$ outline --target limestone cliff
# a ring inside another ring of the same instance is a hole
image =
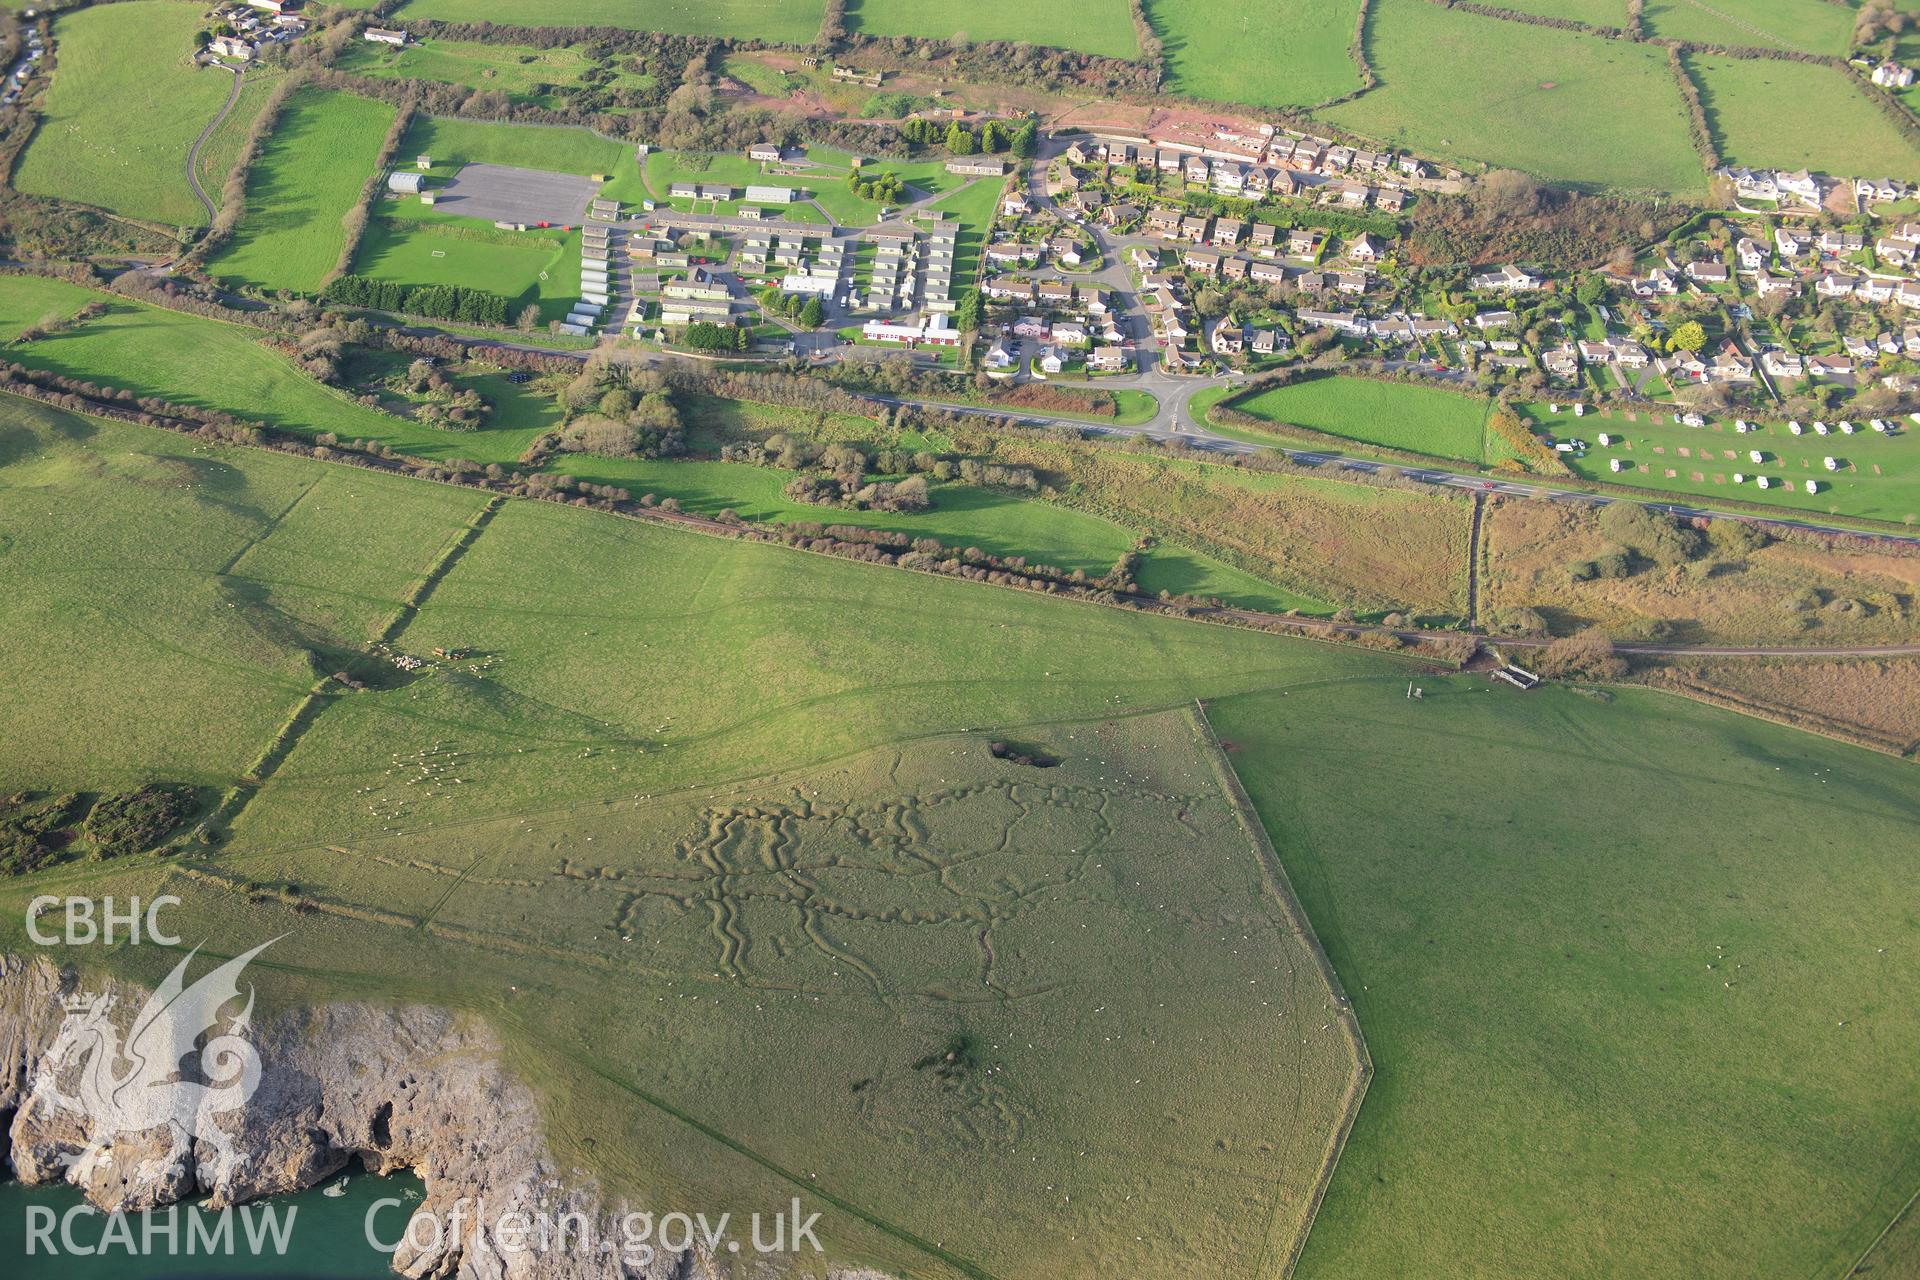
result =
[[[47,1098],[74,1092],[73,1065],[49,1053],[69,1013],[65,1000],[77,992],[75,976],[43,960],[0,955],[0,1110],[12,1174],[25,1182],[71,1181],[100,1209],[136,1211],[207,1192],[212,1207],[311,1187],[357,1158],[379,1173],[411,1168],[425,1182],[425,1199],[416,1211],[450,1222],[457,1201],[485,1201],[489,1222],[427,1251],[403,1244],[392,1261],[408,1277],[453,1276],[495,1280],[637,1277],[685,1280],[722,1274],[713,1260],[688,1251],[641,1259],[610,1249],[536,1253],[504,1244],[491,1228],[503,1209],[557,1221],[565,1214],[583,1214],[598,1241],[614,1242],[624,1206],[607,1203],[589,1177],[556,1166],[542,1138],[533,1096],[500,1065],[499,1044],[487,1027],[436,1008],[335,1004],[285,1013],[261,1021],[248,1032],[262,1065],[256,1090],[241,1105],[189,1123],[200,1135],[182,1143],[163,1128],[129,1134]],[[149,994],[121,986],[109,1016],[123,1029]],[[216,1159],[215,1146],[239,1158]],[[73,1159],[95,1143],[90,1160]],[[212,1143],[208,1123],[221,1131]]]

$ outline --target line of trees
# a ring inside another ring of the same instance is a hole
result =
[[[340,304],[465,323],[504,326],[508,324],[511,300],[501,295],[457,285],[430,285],[409,287],[395,282],[349,274],[336,277],[325,289],[325,300]]]

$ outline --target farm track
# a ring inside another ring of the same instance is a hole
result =
[[[231,112],[239,97],[244,80],[244,69],[224,68],[232,72],[233,82],[227,101],[202,130],[190,147],[186,159],[186,177],[195,196],[204,208],[210,226],[217,216],[216,207],[204,191],[197,172],[198,160],[203,147]]]
[[[1480,567],[1483,533],[1485,501],[1483,493],[1475,493],[1472,498],[1472,511],[1468,552],[1467,604],[1465,622],[1467,628],[1471,630],[1478,625]]]

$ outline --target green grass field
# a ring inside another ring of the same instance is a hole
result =
[[[1303,0],[1262,9],[1223,0],[1144,0],[1148,18],[1162,42],[1172,87],[1183,93],[1210,100],[1276,107],[1311,106],[1360,88],[1359,73],[1347,53],[1360,8],[1358,0]]]
[[[298,370],[286,356],[263,345],[252,330],[214,320],[148,306],[57,281],[34,277],[0,279],[0,337],[9,339],[48,313],[71,314],[91,300],[106,302],[108,314],[77,329],[31,345],[6,347],[8,356],[19,363],[186,404],[219,409],[278,428],[310,435],[331,431],[346,439],[379,440],[399,450],[422,457],[463,457],[485,462],[517,459],[539,428],[492,428],[474,432],[449,432],[362,406],[342,392],[322,386]]]
[[[396,15],[404,19],[435,19],[448,22],[492,22],[503,26],[530,25],[554,27],[599,26],[799,44],[811,43],[818,35],[825,0],[544,0],[536,9],[507,0],[409,0]]]
[[[433,553],[481,505],[479,496],[260,452],[217,448],[173,434],[86,419],[6,396],[0,402],[0,552],[10,582],[33,585],[0,598],[0,660],[35,698],[9,701],[9,731],[0,737],[0,778],[9,784],[87,788],[164,776],[202,786],[223,787],[243,769],[320,672],[311,653],[357,647],[371,635]],[[57,518],[64,502],[101,515],[82,523]]]
[[[1866,97],[1850,74],[1833,68],[1787,61],[1699,57],[1688,60],[1719,149],[1729,164],[1788,169],[1803,168],[1846,174],[1882,174],[1911,181],[1920,177],[1920,153]]]
[[[1528,419],[1562,439],[1577,435],[1592,445],[1584,458],[1567,458],[1568,464],[1581,477],[1715,499],[1759,503],[1791,510],[1905,523],[1920,521],[1920,444],[1909,422],[1902,420],[1903,430],[1888,437],[1869,430],[1862,420],[1856,434],[1817,436],[1808,421],[1804,435],[1792,436],[1784,421],[1766,421],[1757,432],[1737,434],[1730,419],[1697,429],[1672,422],[1671,416],[1642,412],[1631,422],[1619,411],[1609,417],[1552,415],[1540,404],[1525,407]],[[1753,482],[1760,473],[1773,477],[1775,487],[1762,491]],[[1614,474],[1608,466],[1612,457],[1628,461],[1630,470]],[[1615,437],[1613,448],[1598,448],[1597,435],[1604,431]],[[1832,455],[1844,469],[1828,473],[1823,461]],[[1808,478],[1817,481],[1820,491],[1809,496],[1803,486]],[[1761,451],[1764,462],[1753,464],[1750,451]],[[1735,472],[1747,476],[1744,484],[1731,483]]]
[[[351,268],[355,273],[409,285],[449,284],[484,290],[510,298],[509,316],[516,317],[523,306],[538,305],[542,322],[564,318],[580,294],[581,233],[554,228],[514,232],[497,231],[490,223],[459,217],[375,216],[369,223]],[[421,207],[409,201],[406,207],[418,211]]]
[[[79,10],[58,18],[54,31],[57,65],[44,117],[16,168],[12,181],[17,190],[95,205],[129,217],[180,226],[205,226],[208,218],[186,181],[186,157],[193,141],[226,101],[233,84],[229,72],[192,66],[193,35],[205,22],[201,9],[171,0],[133,0],[113,6]]]
[[[1305,381],[1265,391],[1235,402],[1232,407],[1280,426],[1291,425],[1370,444],[1442,458],[1479,462],[1484,455],[1484,427],[1489,400],[1432,387],[1355,378],[1332,377]]]
[[[1648,692],[1620,692],[1608,703],[1555,687],[1522,696],[1478,679],[1421,679],[1423,700],[1368,683],[1220,701],[1209,710],[1360,1017],[1377,1073],[1297,1273],[1304,1280],[1389,1276],[1840,1276],[1920,1185],[1919,1106],[1907,1048],[1920,1032],[1913,1003],[1896,996],[1920,981],[1920,936],[1911,907],[1916,793],[1912,764]]]
[[[1327,113],[1330,122],[1365,135],[1432,154],[1514,168],[1582,187],[1699,194],[1706,180],[1688,139],[1685,110],[1660,50],[1647,46],[1447,10],[1422,0],[1375,0],[1369,22],[1368,56],[1381,83],[1360,97]]]
[[[400,143],[399,155],[432,155],[437,170],[470,163],[484,163],[581,175],[614,173],[624,158],[628,172],[636,169],[632,148],[579,127],[485,122],[416,116]]]
[[[248,135],[266,100],[280,83],[280,73],[261,67],[249,72],[244,81],[240,96],[231,111],[201,149],[197,171],[204,191],[218,206],[221,201],[224,187]]]
[[[303,88],[287,103],[274,132],[248,175],[246,212],[230,243],[208,262],[210,272],[222,279],[270,290],[317,291],[338,260],[345,241],[344,217],[354,206],[373,170],[395,110],[387,104],[342,93]]]
[[[963,36],[975,42],[1004,41],[1068,49],[1120,59],[1132,58],[1139,52],[1127,0],[1084,0],[1069,9],[1042,12],[1018,6],[993,5],[985,9],[959,8],[933,0],[847,0],[845,12],[848,30],[870,36],[908,36],[941,39]]]
[[[558,105],[550,87],[581,87],[587,83],[586,74],[601,65],[576,48],[564,47],[549,49],[514,44],[438,39],[401,48],[361,41],[348,45],[335,66],[358,75],[431,80],[502,92],[519,102],[549,107]],[[616,58],[612,77],[601,86],[610,89],[643,87],[651,81],[644,73],[628,70]]]
[[[1720,46],[1799,50],[1824,55],[1844,55],[1849,48],[1854,16],[1850,5],[1828,3],[1824,0],[1718,0],[1647,0],[1643,12],[1643,24],[1652,36]]]
[[[56,584],[61,609],[10,619],[6,643],[65,655],[65,676],[35,683],[34,726],[66,719],[123,656],[106,629],[83,665],[51,638],[103,601],[143,591],[130,621],[165,611],[164,659],[204,681],[234,680],[209,625],[287,635],[296,660],[318,611],[338,602],[340,631],[385,619],[397,593],[438,560],[437,585],[395,640],[410,652],[459,645],[474,656],[383,687],[328,696],[217,851],[59,868],[51,879],[7,883],[4,898],[76,875],[95,887],[173,884],[195,933],[294,924],[274,967],[319,989],[448,1001],[486,1015],[539,1070],[560,1158],[647,1202],[692,1203],[717,1187],[743,1211],[800,1194],[830,1210],[822,1234],[851,1257],[931,1276],[1053,1277],[1068,1256],[1141,1277],[1188,1275],[1193,1241],[1225,1249],[1225,1274],[1261,1280],[1298,1236],[1354,1080],[1355,1050],[1258,839],[1220,787],[1223,764],[1188,716],[1193,695],[1403,672],[1400,661],[715,539],[540,504],[509,501],[454,559],[441,557],[479,495],[268,456],[279,489],[254,491],[254,452],[212,447],[182,476],[143,457],[154,432],[80,424],[10,437],[5,468],[38,502],[131,512],[126,529],[65,534],[18,566]],[[143,709],[144,761],[163,776],[182,767],[163,738],[205,718],[195,685],[133,671],[161,700]],[[238,770],[278,726],[264,705],[210,738],[207,774]],[[92,756],[5,754],[8,780],[77,784]],[[995,762],[978,725],[995,725],[1056,768]],[[407,512],[396,485],[428,503],[370,539],[366,510]],[[1075,1239],[1034,1249],[1070,1202]],[[151,506],[122,507],[104,473],[115,471]],[[302,671],[279,691],[286,711],[306,688]]]
[[[1624,0],[1504,0],[1499,7],[1529,14],[1581,22],[1600,27],[1624,27],[1627,15]]]
[[[0,338],[9,338],[48,314],[70,315],[91,300],[107,300],[110,313],[80,328],[27,346],[5,347],[6,357],[32,367],[203,407],[222,407],[247,419],[309,435],[330,431],[345,439],[373,439],[415,456],[511,463],[539,433],[554,427],[552,403],[494,376],[466,379],[497,407],[487,426],[475,432],[451,432],[359,404],[349,394],[319,385],[240,327],[147,306],[35,276],[0,278]],[[1104,573],[1132,544],[1141,526],[965,485],[939,485],[933,510],[917,515],[843,511],[791,503],[781,493],[787,474],[744,464],[694,461],[651,462],[561,455],[549,465],[555,471],[681,500],[690,510],[712,513],[731,507],[747,518],[834,523],[907,530],[998,553]],[[1216,595],[1238,604],[1325,613],[1333,607],[1305,589],[1289,589],[1190,549],[1171,546],[1148,555],[1148,589]],[[760,406],[715,402],[691,411],[692,426],[750,421],[772,412]],[[838,438],[859,439],[876,424],[851,419]],[[786,429],[774,421],[756,431]]]

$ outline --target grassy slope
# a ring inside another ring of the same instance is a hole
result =
[[[1369,21],[1368,54],[1381,84],[1328,114],[1328,120],[1362,134],[1435,154],[1521,169],[1545,178],[1586,186],[1694,194],[1704,189],[1704,175],[1689,143],[1684,108],[1659,51],[1650,47],[1446,10],[1421,0],[1376,0]]]
[[[1483,453],[1483,428],[1489,405],[1486,400],[1436,388],[1336,376],[1275,388],[1234,403],[1237,410],[1281,424],[1289,424],[1377,445],[1434,456],[1479,462]]]
[[[915,36],[943,40],[961,33],[975,41],[1006,41],[1061,48],[1122,59],[1134,57],[1139,50],[1126,0],[1083,0],[1070,8],[1054,9],[1007,5],[957,7],[940,0],[847,0],[846,19],[848,30],[872,36]]]
[[[1500,7],[1524,13],[1576,21],[1603,27],[1623,27],[1627,18],[1625,0],[1503,0]]]
[[[249,72],[232,110],[201,149],[197,171],[203,189],[218,207],[222,200],[224,186],[238,159],[242,147],[266,100],[280,83],[280,73],[261,68]]]
[[[22,364],[203,407],[222,407],[248,419],[311,435],[331,430],[344,439],[376,439],[416,456],[511,462],[552,422],[545,412],[515,413],[514,398],[525,393],[496,380],[482,380],[478,389],[500,408],[489,427],[477,432],[447,432],[362,406],[304,376],[283,356],[257,343],[249,330],[113,298],[109,314],[77,330],[5,353]],[[991,551],[1096,571],[1108,569],[1135,537],[1127,529],[1092,516],[959,485],[939,487],[933,511],[917,516],[845,512],[790,503],[779,493],[784,474],[740,464],[635,461],[564,456],[551,463],[554,470],[683,501],[693,510],[716,512],[729,506],[750,517],[909,529]],[[1152,588],[1215,594],[1246,605],[1328,611],[1324,601],[1237,572],[1211,557],[1176,550],[1150,574]],[[16,276],[0,280],[0,337],[9,337],[50,312],[70,314],[101,294],[56,281]]]
[[[1378,1072],[1298,1272],[1303,1278],[1403,1276],[1831,1275],[1850,1263],[1920,1182],[1910,1047],[1920,1030],[1912,1003],[1895,996],[1920,981],[1920,937],[1910,908],[1916,793],[1911,765],[1647,693],[1621,694],[1608,706],[1556,688],[1524,697],[1464,678],[1426,681],[1423,702],[1364,686],[1227,700],[1212,712],[1365,1027]]]
[[[162,776],[221,787],[243,770],[316,675],[305,658],[310,647],[356,646],[372,636],[420,569],[482,501],[474,495],[250,451],[213,448],[172,434],[83,419],[10,397],[0,399],[0,556],[16,588],[0,597],[0,662],[32,699],[10,699],[8,732],[0,736],[0,781],[82,788]],[[82,524],[53,518],[60,509],[99,513]]]
[[[1162,41],[1173,87],[1182,93],[1223,102],[1243,102],[1261,106],[1310,106],[1360,88],[1360,77],[1347,52],[1359,10],[1358,0],[1296,0],[1283,6],[1255,7],[1228,0],[1146,0],[1146,13]]]
[[[343,93],[302,89],[287,104],[269,142],[248,174],[247,211],[229,244],[210,261],[209,270],[218,277],[264,288],[308,292],[317,291],[338,259],[346,238],[342,219],[352,209],[374,167],[384,137],[394,118],[393,106]]]
[[[1728,163],[1763,167],[1812,169],[1844,174],[1886,175],[1911,181],[1920,178],[1920,153],[1863,94],[1851,75],[1832,68],[1784,61],[1701,57],[1688,60],[1720,151]]]
[[[1848,51],[1854,16],[1851,7],[1818,0],[1740,0],[1736,3],[1710,3],[1706,0],[1647,0],[1643,13],[1643,25],[1652,36],[1723,46],[1794,49],[1828,55],[1842,55]]]
[[[56,196],[99,206],[127,216],[175,225],[205,226],[207,216],[186,182],[185,161],[191,143],[225,101],[233,84],[228,72],[191,66],[192,36],[205,22],[201,8],[171,0],[135,0],[129,3],[87,9],[59,18],[55,32],[57,67],[45,117],[14,173],[14,185],[23,192]]]
[[[825,0],[542,0],[537,9],[511,0],[408,0],[397,16],[455,22],[489,21],[504,25],[580,26],[591,25],[804,44],[817,38]]]
[[[423,79],[503,92],[519,101],[551,106],[549,95],[534,92],[541,85],[575,87],[584,83],[584,74],[599,65],[572,48],[541,49],[533,46],[470,41],[436,40],[399,49],[363,41],[350,45],[335,64],[341,69],[359,75]],[[608,88],[638,87],[648,82],[646,74],[622,69],[605,83]]]
[[[442,998],[484,1009],[531,1053],[565,1045],[563,1062],[537,1075],[559,1114],[563,1155],[604,1161],[611,1184],[653,1202],[692,1203],[723,1188],[729,1205],[770,1207],[795,1189],[752,1169],[736,1177],[724,1153],[624,1092],[640,1088],[791,1170],[803,1196],[838,1195],[1008,1277],[1051,1277],[1069,1254],[1140,1276],[1184,1275],[1194,1240],[1224,1241],[1247,1278],[1299,1221],[1351,1060],[1337,1034],[1300,1041],[1292,1028],[1327,1022],[1327,1003],[1218,793],[1203,747],[1179,721],[1059,724],[1215,691],[1401,669],[1389,660],[638,526],[539,504],[509,503],[443,581],[400,641],[409,649],[471,644],[485,666],[332,701],[198,882],[180,885],[205,929],[281,928],[278,908],[219,893],[222,877],[301,885],[327,908],[296,917],[275,969],[327,973],[321,988]],[[448,523],[402,522],[366,541],[367,475],[271,457],[269,466],[341,489],[293,508],[262,503],[245,528],[268,528],[261,578],[333,587],[375,616],[447,539]],[[173,511],[250,504],[252,452],[219,448],[200,465],[224,478],[220,497],[136,475],[168,505],[90,542],[163,556],[177,539],[206,558],[184,572],[130,573],[124,552],[82,577],[56,548],[34,564],[85,607],[135,581],[187,636],[208,625],[282,627],[308,609],[196,598],[226,550]],[[64,679],[35,682],[35,725],[70,717],[107,662],[46,641],[67,623],[33,616],[9,640],[69,656]],[[147,768],[177,771],[171,743],[203,714],[192,685],[141,675],[161,701],[143,709]],[[1067,759],[1047,775],[985,760],[982,738],[925,735],[1038,718],[1022,735]],[[72,487],[154,434],[118,427],[99,436],[100,456],[26,476],[46,502],[93,499]],[[911,1064],[964,1028],[996,1071],[949,1088]],[[754,875],[764,810],[800,806],[789,824],[799,881]],[[460,750],[457,782],[408,788],[416,750]],[[732,889],[682,854],[707,831],[713,859],[745,858]],[[1045,1243],[1063,1185],[1072,1188],[1077,1240]],[[131,889],[182,864],[135,858],[109,869]],[[721,779],[812,763],[782,783],[733,790]],[[699,788],[639,809],[605,803],[690,783]],[[564,1126],[623,1134],[592,1157]],[[385,835],[405,802],[409,872]],[[597,887],[556,865],[559,857],[610,868]],[[468,866],[485,851],[459,896],[433,867]],[[436,503],[474,503],[475,495],[404,483]],[[586,1064],[610,1074],[569,1089],[563,1069]],[[44,782],[55,758],[37,752],[17,769]],[[895,1242],[916,1275],[952,1274]],[[622,947],[608,923],[623,917],[646,944]],[[369,911],[411,916],[421,927],[381,927]],[[522,1006],[509,988],[542,988],[557,997]],[[953,864],[939,879],[913,874],[929,857]],[[709,907],[731,898],[733,922],[716,929]],[[220,677],[220,653],[180,665]],[[863,1230],[830,1213],[828,1240]],[[1151,1119],[1173,1108],[1185,1121],[1177,1134]],[[64,869],[98,885],[101,867]]]

